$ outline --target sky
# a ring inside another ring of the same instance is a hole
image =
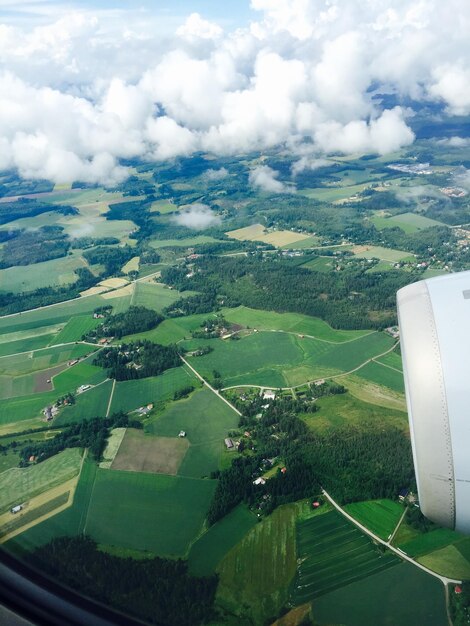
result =
[[[113,185],[129,175],[121,159],[167,160],[201,151],[222,155],[282,147],[298,158],[293,171],[317,167],[328,154],[386,154],[413,143],[414,136],[409,124],[413,111],[403,106],[385,108],[372,96],[379,91],[442,105],[449,116],[470,114],[470,3],[466,0],[303,0],[229,0],[225,2],[177,0],[172,2],[112,0],[72,2],[0,0],[0,171],[15,168],[25,178],[47,178],[59,183],[77,180]],[[252,184],[268,189],[287,191],[268,167],[252,174]]]

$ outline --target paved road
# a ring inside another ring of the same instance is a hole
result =
[[[336,502],[326,491],[322,489],[323,494],[333,507],[363,532],[379,543],[385,546],[402,559],[407,561],[429,574],[438,579],[446,586],[449,584],[461,584],[462,581],[445,577],[440,575],[432,570],[414,560],[402,551],[394,546],[390,545],[389,541],[385,541],[379,537],[374,533],[364,526],[349,514],[339,505]]]
[[[190,370],[195,374],[198,379],[202,381],[204,385],[208,388],[215,394],[240,416],[243,414],[233,405],[227,399],[222,396],[220,392],[210,385],[208,381],[207,381],[189,364],[187,360],[180,355],[181,360],[185,363]]]

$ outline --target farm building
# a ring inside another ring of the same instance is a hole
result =
[[[266,482],[265,478],[259,477],[253,481],[253,484],[256,485],[264,485]]]
[[[52,408],[53,407],[49,406],[45,408],[43,412],[47,421],[51,421],[53,418],[52,412]]]
[[[21,511],[23,507],[21,506],[23,505],[17,505],[11,508],[11,513],[14,514],[15,514]]]
[[[182,438],[186,437],[186,432],[183,430],[181,430],[178,435],[178,437]]]
[[[224,442],[227,449],[232,449],[234,446],[232,439],[228,438],[225,438]]]
[[[275,392],[272,390],[265,390],[263,393],[263,398],[269,400],[274,400],[275,398]]]

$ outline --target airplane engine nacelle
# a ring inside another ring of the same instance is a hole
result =
[[[420,281],[400,289],[397,294],[397,301],[406,394],[414,462],[420,506],[424,515],[436,523],[463,532],[470,533],[470,271]]]

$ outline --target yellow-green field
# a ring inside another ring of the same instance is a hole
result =
[[[239,229],[227,232],[226,234],[231,238],[241,241],[259,241],[271,244],[277,247],[284,247],[304,239],[309,239],[310,235],[285,230],[279,231],[268,231],[260,224],[254,224],[254,225]]]

